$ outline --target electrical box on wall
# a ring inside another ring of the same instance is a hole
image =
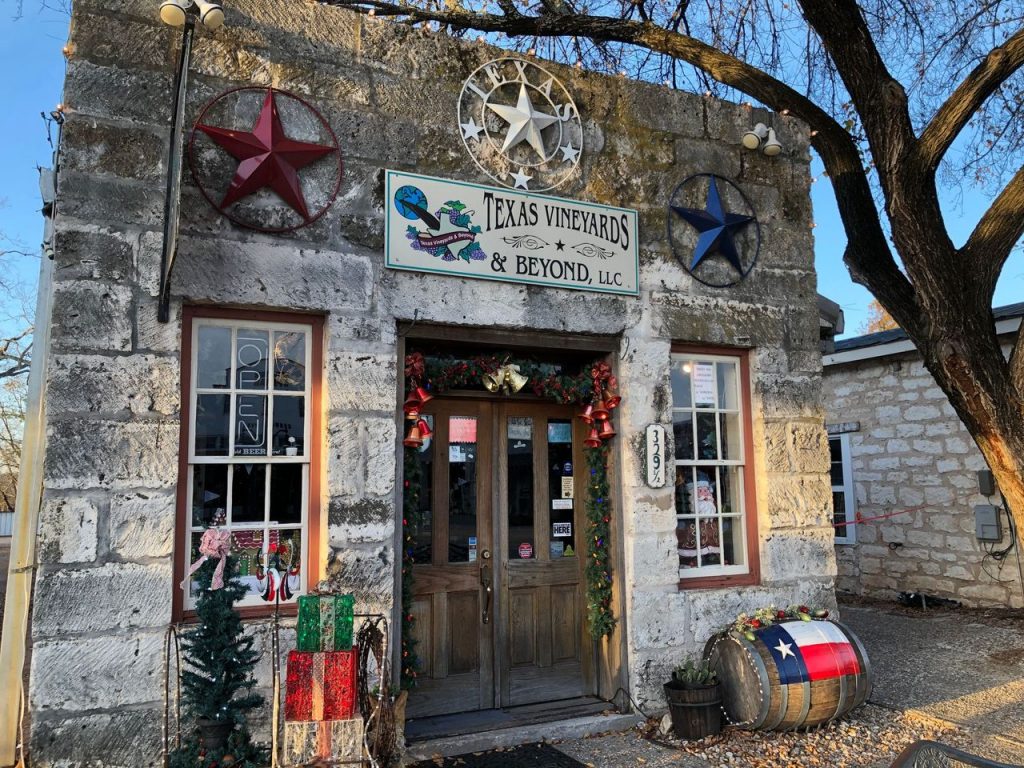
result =
[[[974,509],[976,520],[976,536],[979,541],[1001,541],[1003,537],[999,513],[999,508],[993,505],[976,505]]]
[[[987,469],[977,471],[979,491],[982,495],[991,496],[996,493],[996,487],[992,471]]]

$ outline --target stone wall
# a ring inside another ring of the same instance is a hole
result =
[[[974,505],[988,503],[1002,505],[997,497],[989,498],[979,495],[976,471],[988,468],[977,446],[915,352],[826,366],[822,383],[829,423],[859,422],[861,430],[849,435],[857,511],[864,519],[908,509],[904,514],[857,525],[856,545],[837,544],[837,591],[892,599],[898,592],[911,591],[957,600],[968,606],[1020,607],[1024,604],[1015,552],[1001,562],[986,557],[987,551],[1004,549],[1011,539],[1004,515],[1002,543],[980,542],[976,539]]]
[[[226,27],[215,34],[197,32],[186,126],[209,98],[240,84],[272,85],[301,94],[326,115],[341,141],[346,169],[338,203],[315,224],[284,237],[238,230],[205,202],[186,172],[171,324],[155,321],[171,79],[178,34],[158,24],[152,0],[76,0],[65,99],[69,110],[60,148],[53,339],[48,386],[48,442],[34,613],[30,694],[34,766],[137,766],[158,764],[163,633],[171,617],[174,514],[179,425],[180,318],[183,301],[327,313],[325,494],[331,571],[368,608],[389,609],[394,603],[398,369],[397,322],[418,317],[419,322],[622,336],[617,364],[623,393],[616,457],[625,569],[614,575],[624,590],[630,690],[642,704],[657,705],[669,669],[739,611],[770,602],[832,604],[833,556],[820,379],[806,128],[792,119],[773,118],[787,150],[772,160],[740,149],[741,133],[764,116],[746,108],[626,80],[557,67],[581,110],[588,143],[581,176],[558,194],[638,209],[641,223],[641,297],[637,299],[390,271],[383,269],[383,168],[487,182],[463,151],[454,122],[454,104],[464,78],[498,51],[316,5],[272,0],[234,0],[226,9]],[[650,490],[643,482],[642,431],[649,422],[671,425],[668,361],[672,341],[751,347],[755,452],[748,464],[756,476],[762,586],[679,591],[672,489]],[[690,279],[665,245],[665,206],[673,187],[689,174],[709,171],[736,178],[759,211],[763,238],[760,260],[750,277],[731,290],[710,290]]]

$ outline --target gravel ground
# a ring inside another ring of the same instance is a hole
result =
[[[609,768],[641,766],[648,768],[676,767],[683,768],[729,767],[758,768],[808,767],[829,768],[885,768],[908,744],[921,739],[932,739],[964,749],[970,749],[970,739],[965,731],[919,715],[904,713],[869,704],[862,707],[843,720],[807,733],[781,733],[749,731],[727,727],[721,735],[694,742],[684,742],[657,737],[659,722],[653,720],[629,733],[578,740],[557,745],[562,751],[594,768]]]

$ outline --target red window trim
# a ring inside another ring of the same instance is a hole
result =
[[[741,417],[744,430],[744,514],[746,526],[746,540],[749,571],[745,574],[679,578],[678,589],[710,589],[715,588],[760,585],[760,573],[759,541],[757,525],[758,518],[754,464],[750,370],[751,349],[730,347],[681,344],[672,344],[671,354],[718,355],[739,358],[740,366],[741,392],[743,402]]]
[[[185,567],[182,555],[189,547],[188,502],[187,495],[189,421],[191,417],[191,381],[192,329],[195,320],[212,319],[303,324],[312,326],[311,345],[312,377],[310,395],[311,428],[309,502],[307,530],[309,559],[305,566],[307,590],[312,591],[320,578],[321,564],[321,490],[323,426],[323,370],[325,318],[321,315],[265,310],[249,310],[199,306],[184,306],[182,313],[180,375],[180,425],[173,578],[172,622],[194,620],[195,612],[184,610],[184,595],[180,585],[185,577]],[[241,618],[259,618],[273,615],[274,605],[238,608]],[[297,610],[295,603],[279,607],[282,615],[293,615]]]

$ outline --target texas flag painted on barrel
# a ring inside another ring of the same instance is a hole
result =
[[[854,648],[847,637],[837,625],[827,621],[792,621],[766,627],[758,631],[759,637],[773,655],[782,685],[808,682],[858,674],[862,671]]]

